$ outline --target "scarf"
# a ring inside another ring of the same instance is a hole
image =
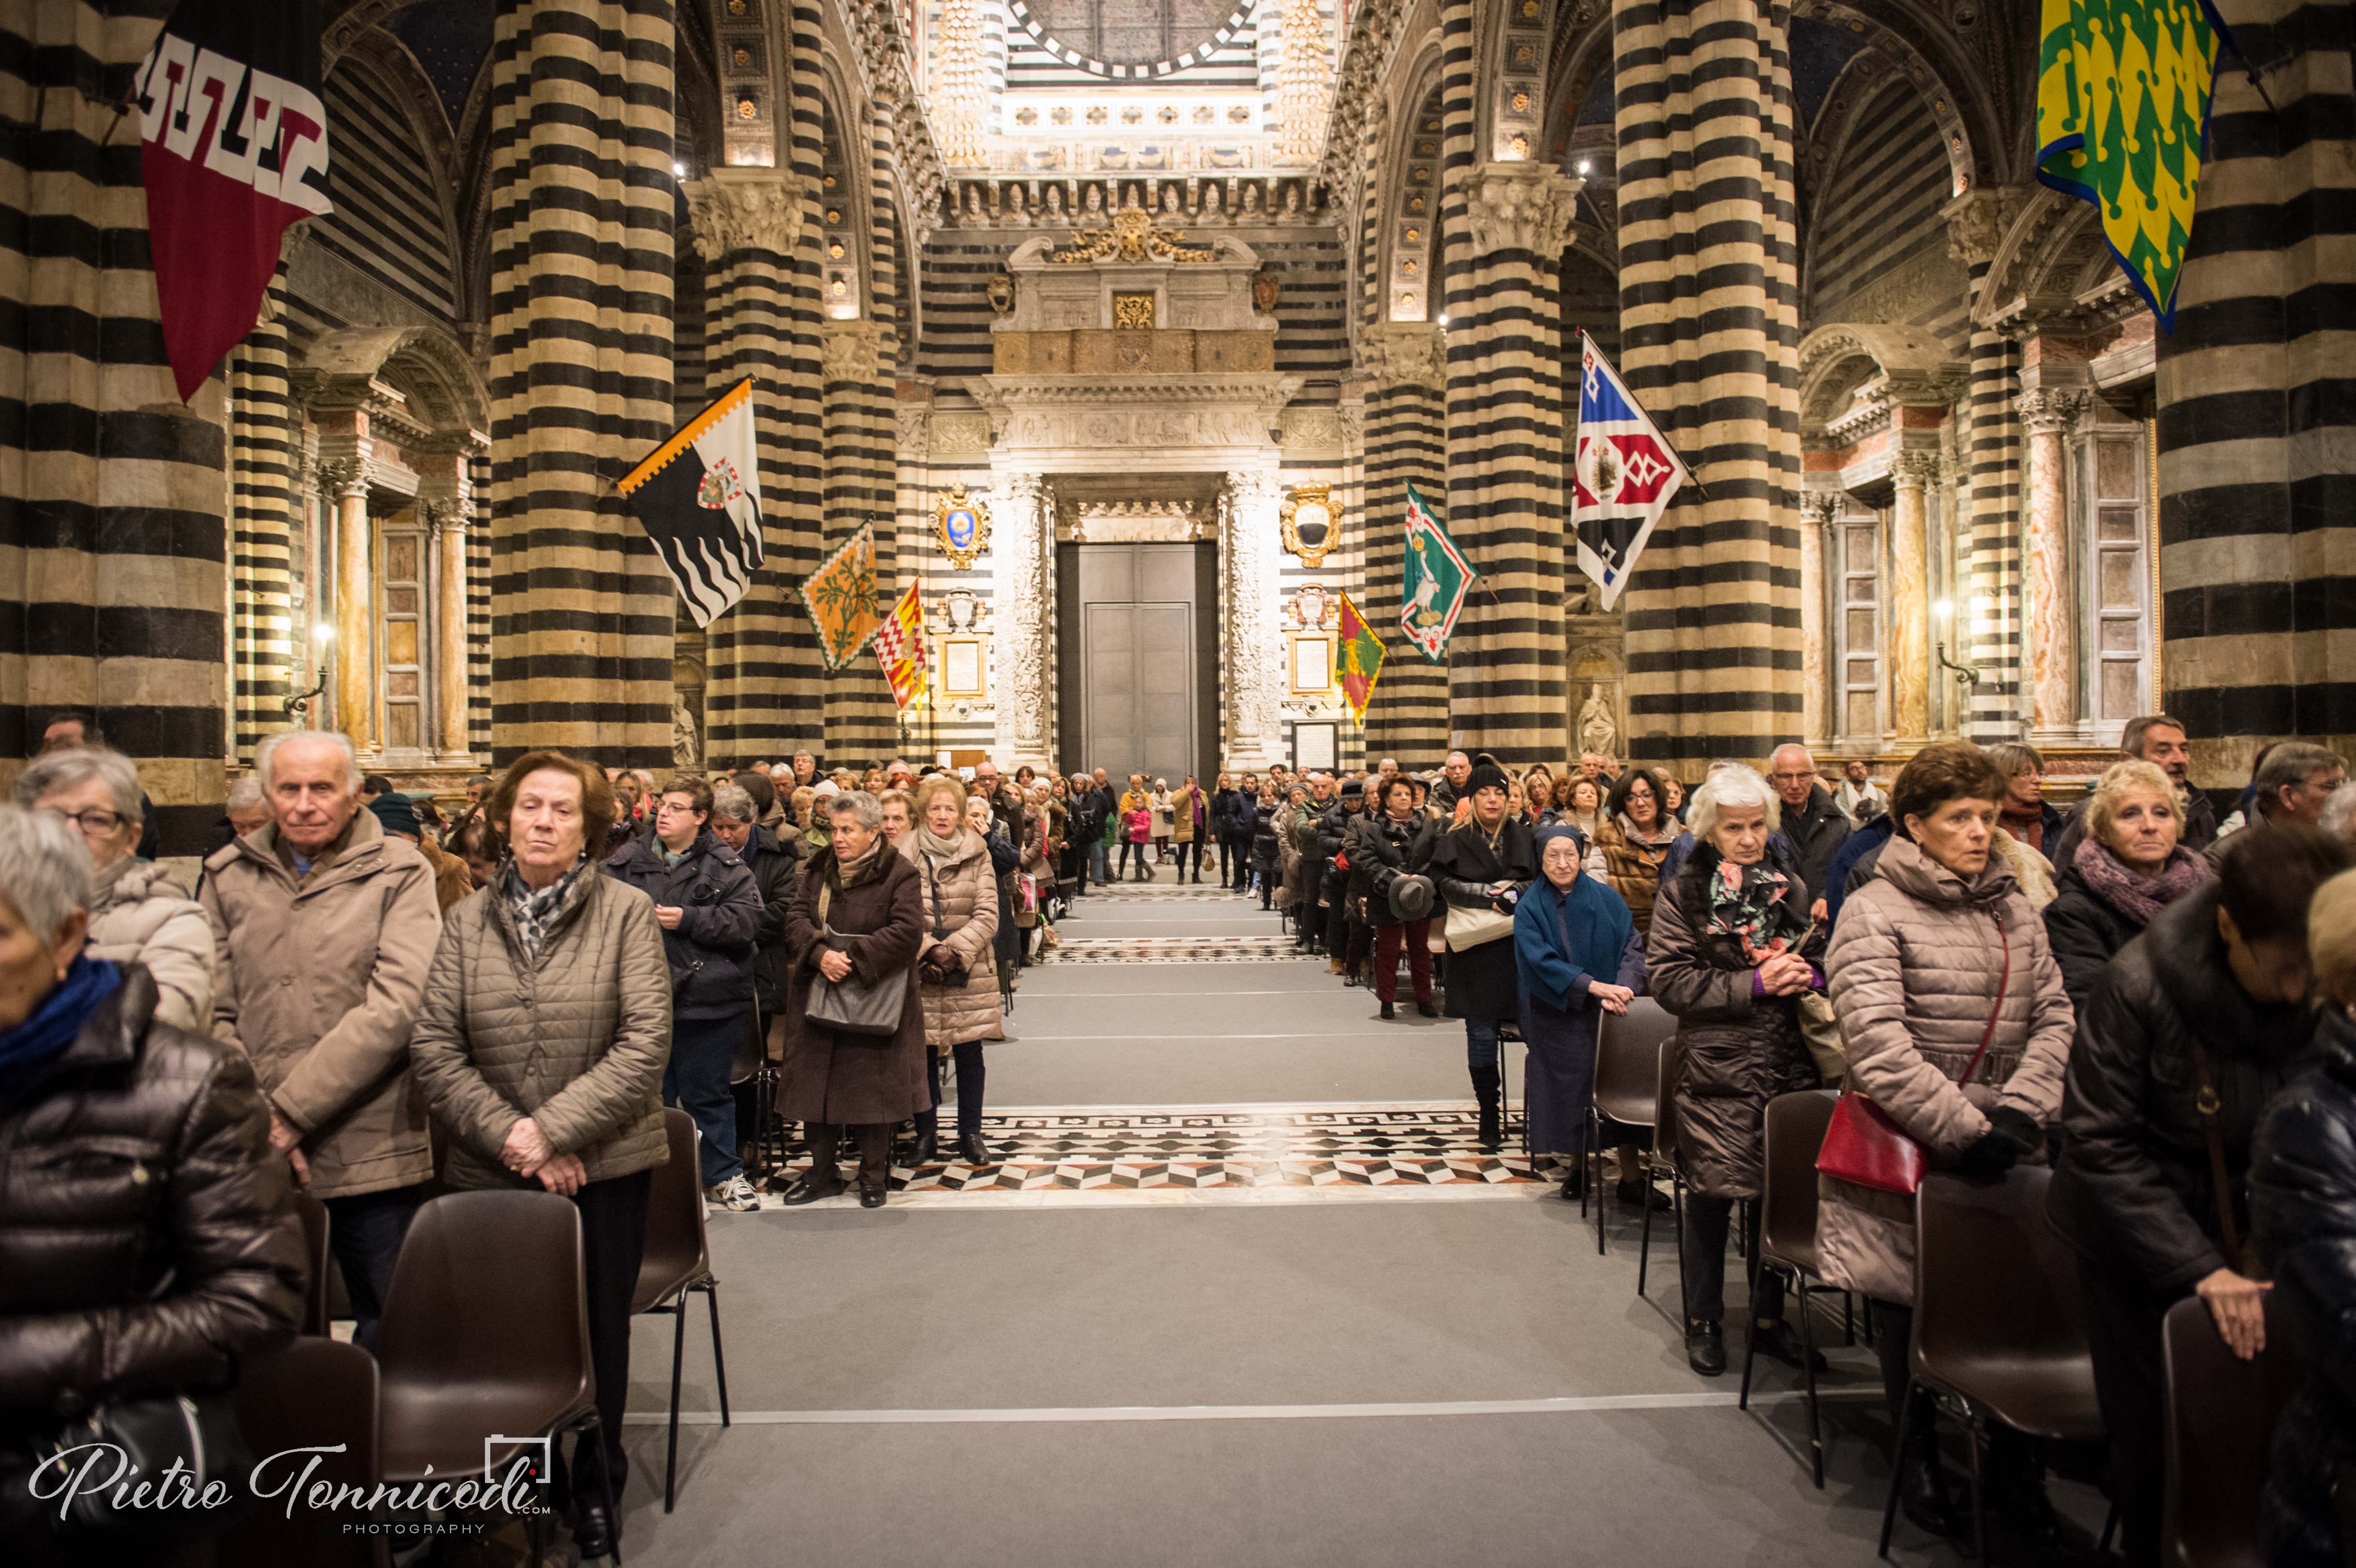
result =
[[[13,1076],[48,1062],[71,1045],[91,1016],[122,984],[123,976],[115,963],[91,958],[86,952],[73,960],[63,980],[54,987],[35,1011],[13,1029],[0,1032],[0,1073]]]
[[[1999,822],[2016,839],[2042,853],[2044,823],[2041,806],[2017,807],[2008,799],[1999,809]]]
[[[585,855],[551,886],[535,891],[525,884],[511,858],[501,871],[500,891],[508,905],[527,956],[536,962],[551,926],[589,861]]]
[[[934,834],[926,823],[919,822],[913,829],[919,850],[934,861],[945,861],[954,858],[961,848],[966,829],[961,827],[954,837],[943,837]]]
[[[2210,876],[2205,859],[2179,845],[2173,849],[2158,879],[2147,879],[2130,870],[2115,855],[2090,834],[2080,841],[2071,862],[2096,896],[2139,927],[2147,925],[2160,910],[2206,883]]]
[[[1741,868],[1720,859],[1708,868],[1707,878],[1707,912],[1703,929],[1711,934],[1730,935],[1740,939],[1746,960],[1753,964],[1771,954],[1794,947],[1809,927],[1807,913],[1794,901],[1790,879],[1764,860]]]

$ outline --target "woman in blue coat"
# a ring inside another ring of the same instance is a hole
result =
[[[1529,1146],[1534,1157],[1551,1155],[1568,1170],[1561,1196],[1575,1200],[1583,1193],[1586,1119],[1592,1094],[1601,1012],[1625,1013],[1628,1003],[1644,986],[1644,955],[1626,903],[1607,884],[1583,874],[1580,836],[1568,826],[1547,825],[1534,835],[1541,875],[1520,899],[1513,923],[1521,1030],[1527,1048],[1526,1086]]]

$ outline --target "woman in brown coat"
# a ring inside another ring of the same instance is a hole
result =
[[[2044,1128],[2057,1119],[2075,1019],[2042,922],[1997,850],[1996,816],[2006,783],[1994,763],[1968,741],[1929,746],[1910,761],[1891,789],[1890,816],[1901,830],[1881,850],[1874,879],[1846,901],[1825,961],[1853,1090],[1866,1094],[1939,1164],[1992,1177],[2044,1149]],[[1913,1198],[1821,1177],[1817,1246],[1826,1281],[1871,1297],[1887,1395],[1906,1438],[1899,1457],[1901,1502],[1916,1524],[1946,1534],[1954,1529],[1928,1393],[1908,1394],[1915,1243]],[[1998,1425],[1989,1445],[1988,1501],[2022,1533],[2050,1541],[2058,1533],[2032,1443]]]
[[[1640,940],[1647,939],[1663,863],[1679,830],[1663,808],[1664,788],[1659,777],[1644,768],[1631,768],[1621,775],[1612,789],[1604,819],[1597,825],[1585,870],[1612,887],[1628,905]]]
[[[985,1082],[983,1041],[1003,1036],[993,950],[999,915],[996,880],[988,844],[964,821],[965,792],[953,777],[936,775],[917,786],[917,823],[895,848],[920,874],[924,928],[917,965],[927,1048],[928,1092],[932,1108],[916,1114],[917,1145],[910,1165],[927,1164],[937,1152],[941,1057],[955,1058],[960,1157],[969,1166],[986,1166],[991,1155],[980,1135]]]
[[[780,1115],[804,1123],[811,1164],[783,1198],[791,1206],[835,1195],[842,1189],[834,1156],[841,1126],[851,1125],[858,1134],[860,1203],[868,1209],[884,1206],[888,1185],[892,1127],[931,1107],[926,1069],[926,1026],[915,964],[924,933],[922,880],[915,865],[883,840],[881,805],[863,790],[828,797],[832,842],[809,864],[785,923],[785,946],[789,965]],[[905,992],[895,1032],[887,1036],[850,1033],[809,1018],[812,981],[821,974],[830,982],[897,987]]]

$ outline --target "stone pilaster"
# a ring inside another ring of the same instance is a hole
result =
[[[1046,772],[1054,763],[1049,686],[1055,667],[1054,651],[1049,645],[1050,602],[1054,590],[1052,504],[1041,475],[1015,472],[996,476],[993,499],[994,644],[998,726],[997,762],[1007,773],[1026,763]]]
[[[1223,499],[1221,662],[1224,695],[1222,769],[1261,771],[1270,760],[1280,760],[1283,636],[1278,624],[1281,487],[1275,474],[1257,469],[1230,473]]]

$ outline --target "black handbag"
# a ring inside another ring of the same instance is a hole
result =
[[[805,1012],[809,1019],[846,1034],[882,1037],[897,1035],[906,994],[904,976],[893,976],[873,983],[860,980],[855,974],[841,981],[831,981],[821,972],[813,972]],[[825,924],[832,888],[821,886],[817,905],[819,939],[831,950],[843,951],[841,942]]]
[[[174,1491],[164,1505],[125,1511],[112,1507],[116,1488],[96,1484],[114,1472],[114,1458],[103,1451],[62,1511],[59,1534],[125,1543],[165,1543],[215,1532],[242,1515],[252,1501],[246,1488],[254,1462],[237,1419],[232,1394],[226,1390],[108,1400],[68,1424],[49,1451],[36,1457],[76,1474],[87,1459],[73,1451],[94,1445],[120,1452],[123,1484],[155,1483],[177,1466]],[[198,1507],[195,1500],[218,1483],[228,1499],[216,1507]],[[58,1477],[40,1477],[45,1488]]]

